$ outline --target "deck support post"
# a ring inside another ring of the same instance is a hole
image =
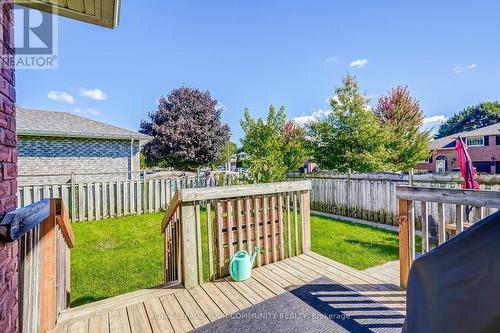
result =
[[[399,202],[399,249],[400,271],[400,285],[403,289],[407,287],[407,281],[411,263],[410,260],[410,232],[408,214],[410,210],[411,201],[400,199]]]
[[[182,202],[181,211],[181,254],[182,278],[185,288],[189,289],[198,285],[199,278],[198,275],[199,274],[197,264],[198,263],[197,256],[197,241],[196,234],[195,211],[195,203],[191,201],[192,202]]]
[[[301,193],[301,200],[300,202],[302,226],[302,253],[306,253],[311,251],[311,245],[310,222],[310,191],[308,190]]]

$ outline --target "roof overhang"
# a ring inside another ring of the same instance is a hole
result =
[[[119,24],[120,0],[36,0],[15,0],[15,4],[66,17],[80,21],[97,25],[109,28],[114,28]]]
[[[112,140],[130,140],[139,141],[142,145],[152,140],[153,138],[149,136],[140,134],[134,135],[113,135],[115,134],[106,135],[99,133],[87,133],[65,132],[46,131],[34,130],[27,131],[25,130],[18,130],[17,133],[18,136],[32,136],[55,137],[60,137],[83,138],[105,139]]]

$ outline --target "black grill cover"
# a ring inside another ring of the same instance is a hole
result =
[[[407,314],[403,332],[408,333],[477,333],[482,332],[500,333],[500,211],[483,219],[448,241],[415,260],[409,274],[407,293]]]

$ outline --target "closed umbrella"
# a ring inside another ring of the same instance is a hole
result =
[[[456,140],[455,149],[457,153],[458,158],[458,162],[462,177],[464,178],[463,189],[471,189],[478,190],[480,186],[476,180],[476,176],[474,168],[471,160],[467,150],[467,146],[460,136]],[[473,207],[466,206],[466,218],[469,222],[469,215]]]
[[[474,170],[473,165],[467,150],[467,145],[463,141],[461,137],[458,137],[456,140],[455,149],[457,153],[458,158],[458,162],[462,177],[464,178],[464,182],[463,187],[465,189],[479,189],[479,185],[476,179],[476,175]]]

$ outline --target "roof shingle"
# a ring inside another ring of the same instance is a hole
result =
[[[487,126],[473,130],[469,131],[465,131],[441,138],[434,140],[430,143],[430,149],[435,150],[444,148],[448,148],[444,146],[446,146],[452,142],[460,136],[463,138],[479,136],[500,135],[500,122]],[[454,149],[454,145],[450,147]]]
[[[66,112],[47,111],[32,109],[27,109],[17,105],[17,135],[31,135],[67,137],[87,137],[117,139],[134,139],[144,141],[148,141],[152,139],[150,136],[104,123],[96,121]]]

